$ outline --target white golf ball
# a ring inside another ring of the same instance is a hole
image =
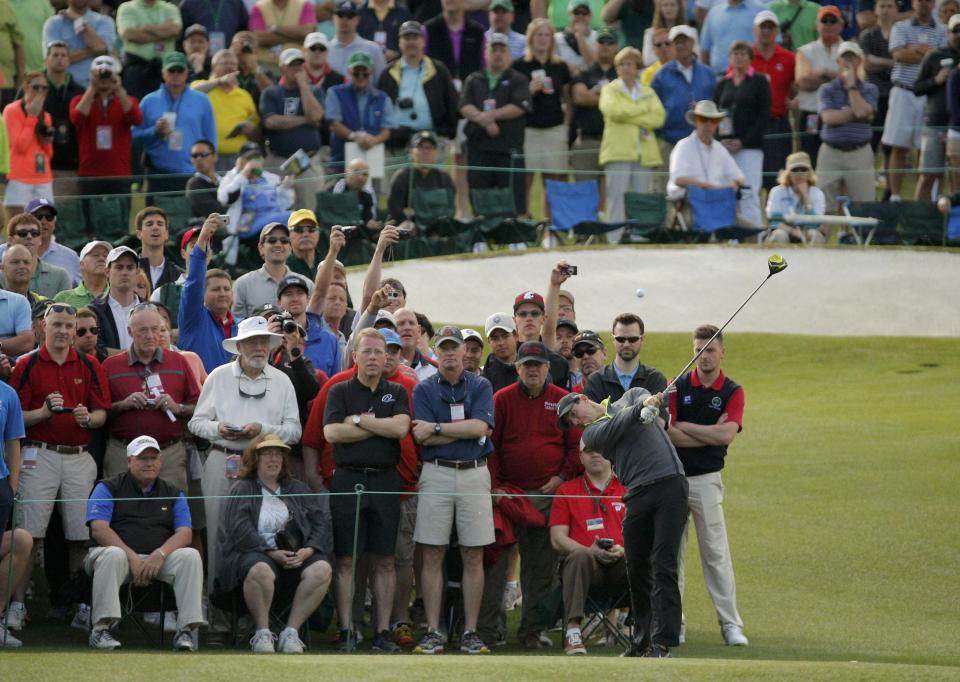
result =
[[[642,288],[638,288],[636,291],[636,297],[641,298],[645,297],[645,290]]]

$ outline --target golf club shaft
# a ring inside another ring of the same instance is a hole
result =
[[[701,348],[677,375],[669,382],[664,390],[664,393],[672,387],[679,378],[683,376],[688,369],[695,363],[700,356],[709,346],[723,331],[735,317],[747,304],[771,277],[772,273],[765,278],[747,298],[716,332]]]

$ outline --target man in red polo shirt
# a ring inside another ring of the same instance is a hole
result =
[[[98,361],[92,356],[78,353],[73,347],[76,324],[76,310],[67,304],[53,303],[43,317],[44,343],[38,351],[20,357],[9,382],[18,393],[22,405],[26,434],[21,453],[20,492],[24,500],[42,500],[22,505],[22,526],[35,539],[44,538],[56,498],[85,501],[96,482],[97,466],[88,448],[93,439],[93,431],[104,424],[111,402],[106,378]],[[84,502],[69,502],[60,505],[65,536],[69,543],[71,573],[81,567],[85,552],[84,545],[89,538]],[[14,592],[9,616],[22,619],[24,614],[23,601],[30,578],[29,570]],[[90,620],[87,606],[86,617],[80,620]]]
[[[777,44],[776,40],[779,32],[779,21],[773,11],[763,10],[756,15],[753,29],[756,40],[753,50],[752,66],[756,72],[766,75],[770,83],[772,100],[771,115],[764,140],[764,187],[770,190],[776,183],[777,173],[784,168],[785,159],[792,151],[792,131],[788,115],[789,101],[794,94],[795,54]]]
[[[132,308],[127,327],[133,341],[128,351],[107,358],[103,364],[113,402],[110,411],[109,437],[103,463],[104,478],[111,478],[127,471],[126,445],[143,434],[153,437],[161,446],[162,464],[159,476],[183,491],[187,490],[187,458],[184,443],[184,423],[192,416],[200,390],[193,373],[182,356],[175,351],[161,349],[160,344],[161,315],[154,304],[144,303]]]
[[[627,506],[621,501],[626,489],[613,474],[611,464],[600,453],[584,450],[580,454],[580,460],[584,468],[584,474],[561,485],[556,491],[550,518],[550,536],[553,547],[560,556],[565,624],[564,652],[568,655],[586,654],[580,629],[586,597],[591,589],[602,585],[610,589],[626,591],[628,587],[623,545],[622,526]]]
[[[527,341],[520,346],[517,357],[518,381],[496,393],[494,397],[494,430],[492,436],[494,451],[488,460],[492,494],[502,493],[501,486],[510,486],[538,496],[530,498],[530,502],[545,518],[549,518],[553,493],[564,481],[573,479],[578,474],[579,430],[560,430],[555,417],[557,403],[568,392],[549,382],[550,355],[545,345],[538,341]],[[541,631],[546,624],[537,621],[539,603],[549,590],[557,558],[551,546],[548,528],[516,525],[515,532],[521,559],[520,583],[523,601],[518,637],[526,649],[542,649]],[[503,558],[487,571],[479,630],[484,640],[493,639],[506,582],[505,563]]]

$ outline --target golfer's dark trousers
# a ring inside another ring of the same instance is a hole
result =
[[[678,586],[678,554],[687,513],[688,484],[685,476],[681,474],[653,482],[627,497],[627,512],[623,526],[623,533],[635,633],[634,639],[644,648],[651,642],[668,647],[678,646],[682,614],[681,596]]]

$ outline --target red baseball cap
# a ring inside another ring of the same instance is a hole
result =
[[[195,237],[200,233],[201,229],[195,227],[187,230],[182,237],[180,242],[181,250],[185,249],[188,243]]]
[[[843,20],[843,16],[839,8],[834,5],[824,5],[819,10],[817,16],[818,21],[828,15],[833,15],[842,22]]]
[[[526,291],[516,296],[513,308],[515,314],[522,304],[529,303],[533,304],[539,307],[541,311],[545,311],[545,305],[543,297],[538,293],[531,291]]]

